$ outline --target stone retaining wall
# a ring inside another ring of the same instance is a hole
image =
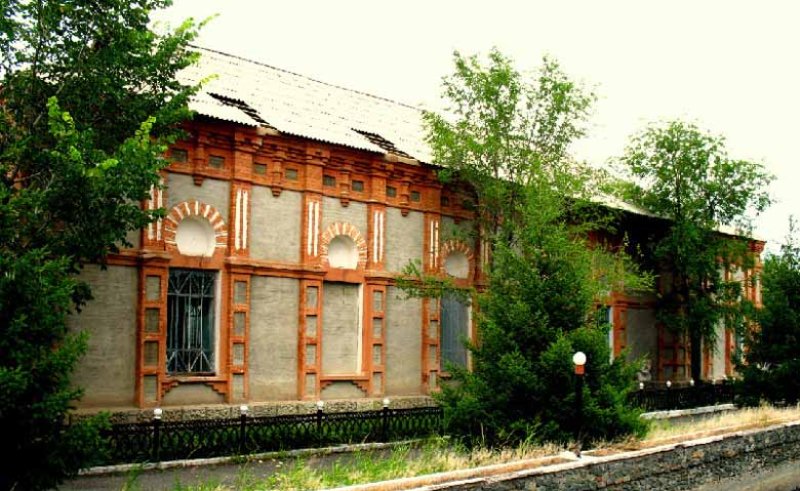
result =
[[[350,491],[440,490],[502,491],[521,490],[531,491],[560,490],[574,491],[585,490],[689,490],[728,479],[756,474],[780,465],[800,464],[800,421],[761,429],[745,431],[641,450],[604,456],[587,455],[569,462],[520,470],[507,464],[472,470],[468,478],[462,471],[355,486],[344,488]]]

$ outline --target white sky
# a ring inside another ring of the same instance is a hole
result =
[[[777,178],[770,189],[777,203],[756,221],[756,232],[774,248],[787,235],[789,214],[800,215],[800,171],[794,149],[800,110],[800,1],[672,0],[494,1],[337,1],[175,0],[175,5],[156,17],[175,25],[187,17],[199,19],[218,14],[203,30],[197,44],[282,68],[334,84],[429,108],[439,108],[440,78],[452,71],[452,52],[485,53],[495,45],[524,71],[536,67],[545,53],[557,59],[568,74],[594,88],[598,96],[589,137],[574,148],[577,157],[599,164],[621,154],[629,135],[649,122],[682,117],[727,138],[731,156],[762,161]]]

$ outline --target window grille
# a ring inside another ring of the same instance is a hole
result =
[[[208,374],[214,372],[214,320],[215,272],[198,270],[172,269],[169,274],[168,301],[167,364],[167,372],[174,374]]]

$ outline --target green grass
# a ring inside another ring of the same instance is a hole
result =
[[[268,477],[259,479],[253,476],[247,465],[241,467],[233,486],[210,481],[194,486],[175,485],[174,491],[285,490],[306,490],[321,489],[424,475],[459,469],[463,469],[516,460],[539,457],[556,453],[562,449],[552,446],[523,445],[517,448],[494,451],[483,449],[469,450],[453,445],[445,439],[435,438],[419,445],[403,444],[394,447],[390,450],[374,451],[369,450],[361,451],[322,464],[314,458],[295,458],[277,462],[278,470]]]

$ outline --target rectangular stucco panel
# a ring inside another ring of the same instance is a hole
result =
[[[134,405],[136,348],[136,317],[138,278],[137,268],[110,265],[105,271],[96,266],[86,266],[80,277],[91,286],[94,299],[85,306],[80,314],[72,314],[67,321],[73,331],[87,331],[89,335],[87,352],[79,362],[72,378],[73,384],[86,390],[79,405],[83,407],[127,406]]]
[[[398,395],[419,394],[421,387],[421,326],[422,312],[421,299],[404,299],[401,292],[396,287],[390,287],[387,292],[386,321],[386,395]]]
[[[355,374],[359,372],[360,340],[360,305],[361,289],[359,285],[344,283],[325,282],[323,289],[322,351],[322,370],[325,375]]]
[[[182,384],[169,390],[164,396],[161,403],[164,406],[182,406],[194,404],[223,404],[225,401],[223,396],[215,391],[208,385],[200,383],[192,383],[188,384]]]
[[[289,262],[299,262],[300,258],[301,224],[302,220],[302,193],[283,191],[278,197],[274,197],[270,189],[262,186],[253,186],[252,191],[252,197],[250,237],[251,256],[255,259],[262,259]]]
[[[181,202],[191,200],[196,200],[202,203],[211,205],[218,210],[227,226],[229,221],[229,195],[230,191],[229,182],[210,178],[205,178],[200,186],[195,185],[192,176],[172,173],[168,177],[166,181],[167,208],[167,212],[176,205]]]
[[[386,240],[385,253],[387,270],[395,272],[399,271],[411,261],[422,261],[423,255],[423,229],[424,225],[423,214],[419,212],[411,211],[404,217],[398,208],[388,208],[386,214]]]
[[[321,393],[321,399],[356,399],[365,397],[366,395],[363,391],[354,384],[350,382],[333,382],[324,388]]]
[[[347,207],[342,206],[341,202],[338,198],[324,197],[322,203],[322,225],[320,233],[322,233],[332,224],[338,222],[348,223],[356,227],[364,239],[367,240],[367,206],[363,203],[351,201]]]
[[[141,245],[141,230],[131,230],[126,235],[126,239],[131,245],[129,246],[119,243],[118,246],[121,249],[139,249]]]
[[[295,279],[253,276],[251,281],[249,372],[250,399],[255,402],[262,401],[297,399],[297,345],[299,290],[299,281]]]

